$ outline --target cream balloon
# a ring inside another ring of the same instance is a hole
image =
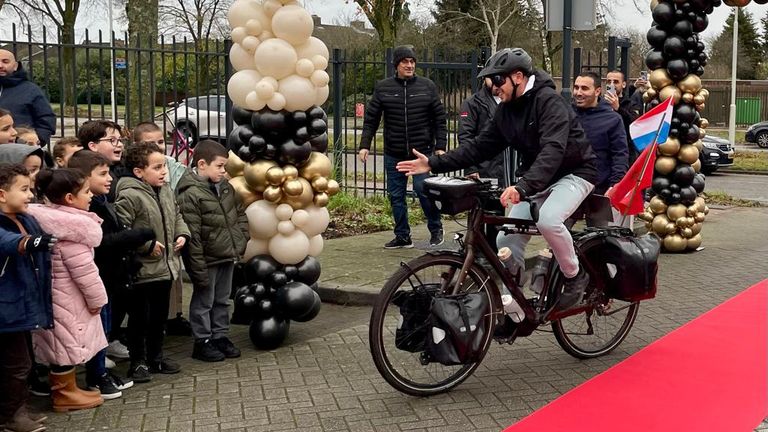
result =
[[[318,90],[317,91],[317,97],[315,101],[315,105],[320,106],[322,106],[327,100],[329,96],[330,90],[328,85],[316,89]]]
[[[303,209],[299,209],[294,211],[291,217],[291,221],[296,227],[300,228],[306,225],[309,221],[310,216],[307,211]]]
[[[303,77],[308,78],[312,76],[315,71],[315,67],[313,63],[308,59],[298,59],[296,66],[296,74]]]
[[[282,264],[289,265],[294,265],[299,263],[308,255],[309,249],[309,240],[306,234],[298,230],[296,230],[290,234],[278,234],[271,238],[269,242],[269,254],[277,261]]]
[[[297,6],[284,6],[276,11],[272,19],[272,30],[276,36],[294,45],[300,45],[308,42],[314,28],[313,20],[310,14],[303,7]]]
[[[249,93],[251,92],[262,77],[259,73],[253,70],[240,70],[231,76],[227,85],[227,92],[234,104],[243,107],[247,106],[246,99]]]
[[[327,72],[323,70],[317,70],[312,73],[310,79],[316,87],[322,87],[328,85],[330,78]]]
[[[286,77],[294,73],[296,61],[298,60],[297,53],[289,43],[280,39],[269,39],[263,41],[258,47],[254,55],[257,69],[263,76],[271,76],[278,80]]]
[[[279,87],[279,84],[277,80],[273,77],[269,76],[265,76],[262,80],[262,82],[269,83],[267,84],[271,85],[275,92],[277,92]]]
[[[246,36],[243,40],[241,44],[242,46],[248,53],[253,54],[261,42],[258,37],[252,36]]]
[[[293,209],[290,205],[286,204],[280,204],[275,210],[275,215],[279,221],[289,221],[291,218],[293,213]]]
[[[259,36],[264,30],[263,26],[260,20],[256,19],[252,19],[247,22],[245,28],[248,34],[252,36]]]
[[[312,62],[316,70],[325,70],[328,66],[328,60],[327,58],[322,56],[323,55],[314,55],[311,59]]]
[[[272,17],[277,11],[283,7],[282,3],[278,0],[265,0],[263,3],[264,12],[268,17]]]
[[[266,105],[266,101],[260,98],[256,92],[252,90],[246,97],[246,101],[245,108],[256,111],[263,109]]]
[[[303,209],[309,214],[308,222],[299,228],[310,237],[313,237],[322,233],[327,229],[330,219],[330,215],[326,207],[318,207],[314,205],[311,205]]]
[[[257,83],[254,90],[260,99],[264,101],[268,101],[274,96],[275,90],[272,86],[270,82],[264,79]]]
[[[313,36],[309,38],[309,39],[306,43],[296,46],[296,52],[299,58],[304,58],[313,59],[315,55],[319,55],[325,58],[326,61],[330,58],[329,51],[326,45],[319,39]],[[314,59],[312,63],[315,63]]]
[[[255,60],[253,54],[249,53],[238,43],[234,43],[231,48],[229,55],[229,59],[234,69],[238,71],[249,70],[256,70],[256,65]]]
[[[280,93],[275,92],[272,97],[267,103],[270,109],[276,111],[280,111],[286,107],[286,98]]]
[[[248,240],[245,251],[243,257],[243,262],[246,262],[255,256],[260,255],[264,255],[269,253],[268,245],[270,241],[261,239],[255,239],[251,238],[253,239]]]
[[[268,239],[276,235],[279,221],[275,213],[276,209],[275,205],[270,203],[265,200],[259,200],[248,206],[245,212],[249,225],[249,232],[252,238],[261,239]]]
[[[285,104],[284,109],[290,112],[299,111],[305,111],[314,105],[317,97],[316,88],[309,79],[301,77],[297,75],[291,75],[279,80],[279,87],[278,91],[285,97]]]
[[[294,232],[296,229],[295,225],[289,220],[285,221],[282,221],[278,223],[278,227],[277,229],[279,233],[284,235],[288,235]]]
[[[309,246],[308,255],[315,257],[319,256],[322,252],[324,247],[324,241],[321,235],[317,235],[309,239]]]
[[[236,44],[238,44],[242,43],[243,39],[248,36],[248,35],[247,31],[245,27],[235,27],[237,28],[232,29],[231,33],[230,33],[232,41]]]
[[[255,19],[261,22],[262,29],[267,30],[271,30],[271,20],[267,17],[260,1],[252,0],[236,0],[229,8],[227,16],[231,28],[242,27],[246,27],[249,20]]]
[[[259,35],[259,39],[262,41],[266,41],[266,40],[274,38],[274,34],[270,31],[266,30]]]

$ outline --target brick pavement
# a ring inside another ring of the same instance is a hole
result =
[[[562,352],[550,333],[540,332],[507,346],[494,345],[475,375],[450,393],[426,399],[403,396],[389,387],[378,375],[367,348],[367,307],[344,308],[328,305],[314,322],[293,326],[288,344],[272,352],[257,352],[248,346],[246,328],[237,325],[233,337],[245,349],[242,359],[208,365],[188,359],[190,341],[172,337],[168,352],[185,367],[181,375],[161,377],[149,384],[139,385],[125,392],[125,397],[88,411],[51,415],[49,431],[267,431],[290,430],[315,431],[498,431],[683,324],[767,276],[768,209],[747,209],[713,210],[704,231],[706,249],[691,255],[664,255],[661,260],[660,285],[657,299],[642,303],[635,325],[625,342],[610,355],[596,360],[579,361]],[[45,408],[45,399],[36,399],[36,404]],[[768,430],[765,422],[758,430]]]

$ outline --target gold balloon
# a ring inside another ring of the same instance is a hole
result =
[[[699,127],[705,129],[709,127],[709,123],[708,119],[704,118],[701,118],[699,123]]]
[[[695,94],[702,88],[701,78],[694,74],[689,74],[684,78],[677,84],[679,88],[682,92]]]
[[[678,234],[672,234],[664,238],[663,243],[665,249],[671,252],[680,252],[685,250],[687,246],[688,241]]]
[[[324,177],[317,177],[311,181],[311,184],[313,188],[316,192],[326,192],[326,191],[328,187],[328,179]]]
[[[675,221],[676,225],[681,228],[687,228],[691,227],[695,223],[693,218],[689,217],[681,217]]]
[[[650,5],[651,13],[656,6],[658,6],[659,2],[659,0],[651,0]]]
[[[697,206],[695,204],[689,205],[686,210],[686,213],[688,217],[694,217],[699,210]]]
[[[708,215],[709,211],[710,210],[708,206],[705,205],[704,208],[703,213],[706,215]]]
[[[228,160],[225,166],[225,171],[229,174],[230,178],[235,178],[243,175],[243,173],[246,163],[233,152],[230,150],[228,153]]]
[[[668,206],[666,214],[671,221],[675,221],[680,218],[685,217],[686,213],[686,207],[682,204],[676,204]]]
[[[655,214],[660,214],[665,213],[667,209],[667,205],[662,198],[658,196],[651,197],[649,204],[649,209]]]
[[[313,201],[315,205],[319,207],[324,207],[328,205],[329,199],[328,195],[325,193],[319,193],[315,195]]]
[[[696,173],[700,172],[701,168],[701,162],[699,159],[692,164],[691,165],[694,169]]]
[[[327,192],[329,196],[332,196],[338,193],[340,189],[340,185],[337,181],[332,179],[333,180],[329,180],[328,185]]]
[[[701,140],[697,140],[696,142],[692,144],[700,153],[703,149],[703,143]]]
[[[693,100],[696,105],[704,104],[706,102],[706,98],[701,94],[696,94],[698,95],[695,95]]]
[[[682,237],[687,239],[691,238],[694,235],[691,228],[683,228],[680,232]]]
[[[683,145],[680,149],[677,156],[679,160],[685,163],[690,164],[696,162],[699,158],[699,150],[693,145]]]
[[[668,217],[664,214],[660,214],[655,216],[652,222],[651,221],[653,231],[661,235],[666,234],[666,228],[670,221]]]
[[[291,179],[293,180],[286,181],[283,185],[282,189],[285,194],[289,196],[298,196],[302,194],[303,190],[303,184],[297,179]]]
[[[285,180],[291,180],[296,178],[299,176],[299,172],[297,168],[295,166],[291,165],[287,165],[283,167],[283,169],[285,176]]]
[[[706,217],[706,215],[702,212],[698,212],[694,215],[694,219],[696,223],[701,223],[705,221]]]
[[[694,235],[699,234],[701,231],[703,224],[701,223],[695,223],[691,228]]]
[[[690,93],[683,93],[682,97],[682,101],[686,103],[692,103],[694,98],[694,95]]]
[[[675,156],[678,152],[680,150],[681,144],[677,138],[672,137],[668,137],[666,141],[662,144],[658,144],[658,150],[661,155],[668,156]]]
[[[297,179],[301,183],[302,187],[302,193],[297,196],[291,196],[285,195],[280,202],[288,204],[295,210],[301,209],[306,207],[312,204],[314,196],[313,190],[309,181],[299,176]]]
[[[655,218],[655,214],[649,209],[651,208],[646,208],[644,212],[643,212],[638,215],[638,219],[639,219],[646,222],[651,222]]]
[[[651,100],[655,98],[658,94],[658,92],[654,89],[651,87],[649,87],[646,91],[646,92],[649,96]]]
[[[700,196],[697,196],[694,201],[694,205],[696,205],[699,209],[700,212],[703,212],[704,208],[706,204],[704,198]]]
[[[666,68],[659,68],[651,72],[649,76],[649,81],[652,86],[657,92],[673,83],[673,81],[667,72]]]
[[[280,187],[274,186],[268,186],[264,191],[263,195],[264,199],[272,203],[276,203],[276,202],[280,201],[283,195]]]
[[[673,157],[665,156],[659,156],[655,163],[655,168],[657,172],[663,175],[667,175],[674,171],[677,164],[677,160]]]
[[[670,235],[676,233],[677,229],[677,227],[674,222],[670,222],[666,225],[665,229],[665,233],[668,235]]]
[[[266,173],[271,168],[277,166],[277,163],[273,161],[263,160],[259,160],[245,166],[244,171],[244,177],[249,186],[256,192],[264,192],[267,187]]]
[[[266,173],[266,180],[270,185],[275,186],[280,186],[283,182],[285,178],[285,174],[282,168],[278,166],[271,167]]]
[[[310,181],[317,177],[324,177],[329,178],[331,175],[331,162],[329,158],[323,154],[318,152],[312,152],[307,162],[299,169],[299,174]]]
[[[696,110],[699,112],[703,111],[706,107],[706,105],[702,103],[703,104],[697,104],[696,106]]]
[[[687,240],[687,248],[693,250],[694,250],[700,247],[702,242],[702,238],[701,234],[697,233],[695,235]]]
[[[699,92],[698,94],[704,95],[705,99],[709,97],[710,94],[708,89],[704,88],[702,88]]]
[[[261,194],[257,193],[250,188],[245,180],[244,176],[238,176],[233,178],[229,180],[229,184],[233,187],[237,196],[240,200],[244,209],[252,203],[258,200],[262,199]]]
[[[662,102],[670,98],[674,99],[673,100],[673,104],[677,104],[680,100],[682,96],[681,90],[676,86],[672,85],[668,85],[662,89],[659,93],[659,97]]]
[[[654,97],[650,95],[648,91],[647,91],[643,93],[643,100],[645,103],[649,103],[653,98]]]
[[[699,131],[699,139],[703,139],[707,134],[706,129],[702,128],[700,128]]]

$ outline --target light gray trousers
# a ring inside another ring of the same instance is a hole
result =
[[[214,265],[208,267],[209,287],[194,287],[190,305],[189,320],[192,328],[192,332],[195,339],[214,339],[226,337],[229,331],[229,298],[232,288],[232,283],[234,268],[234,262]]]
[[[583,179],[574,175],[567,175],[559,180],[543,191],[529,198],[537,205],[539,212],[539,218],[536,225],[539,231],[549,245],[565,277],[570,278],[575,277],[579,270],[579,262],[575,252],[572,236],[564,223],[575,211],[594,188],[594,185]],[[525,271],[524,256],[526,246],[530,239],[531,235],[515,234],[505,235],[502,231],[497,238],[497,244],[499,248],[506,247],[510,248],[515,264]],[[531,219],[529,204],[525,201],[507,208],[507,217],[522,219]]]

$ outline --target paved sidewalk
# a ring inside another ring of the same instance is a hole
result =
[[[372,364],[368,348],[368,308],[326,305],[318,318],[310,323],[292,325],[290,337],[283,347],[266,353],[250,347],[245,326],[233,326],[233,338],[243,349],[243,358],[222,363],[206,364],[189,359],[191,340],[184,338],[169,338],[168,353],[185,368],[179,375],[157,377],[153,382],[126,390],[124,398],[107,402],[97,409],[67,414],[49,414],[49,431],[118,431],[135,432],[166,431],[268,431],[289,430],[312,431],[499,431],[662,336],[768,276],[768,208],[713,209],[703,230],[705,250],[690,254],[661,256],[658,298],[641,304],[637,321],[625,342],[607,357],[582,362],[564,354],[550,333],[540,332],[509,345],[494,345],[476,373],[452,392],[431,398],[406,397],[385,384]],[[384,258],[395,261],[416,255],[419,251],[386,252],[376,249],[347,258],[356,262],[358,284],[374,286],[369,280],[388,274]],[[338,275],[333,280],[355,281],[327,262],[338,256],[333,239],[326,244],[324,275]],[[34,398],[37,408],[50,409],[48,399]],[[584,430],[583,425],[574,425],[574,430]],[[423,232],[414,238],[426,239]],[[122,373],[126,364],[117,366]]]

